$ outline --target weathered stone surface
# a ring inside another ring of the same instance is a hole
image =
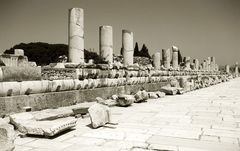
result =
[[[78,121],[74,118],[73,117],[61,118],[55,120],[45,121],[36,121],[35,117],[31,114],[28,112],[24,112],[26,113],[22,113],[10,115],[10,117],[11,123],[15,125],[20,132],[27,134],[36,135],[40,135],[50,137],[48,136],[53,136],[61,132],[76,126],[76,122]]]
[[[152,99],[157,99],[158,97],[157,93],[155,92],[148,92],[149,98]]]
[[[10,151],[14,150],[15,146],[14,147],[15,133],[13,127],[13,126],[7,123],[2,119],[0,117],[0,150],[3,151]]]
[[[134,101],[137,103],[145,101],[149,98],[148,94],[149,93],[144,90],[140,91],[139,91],[134,95],[136,96],[134,96],[136,100]]]
[[[91,122],[91,124],[93,128],[97,128],[101,126],[103,126],[111,121],[110,108],[104,105],[97,103],[93,105],[88,109],[88,111],[90,116]]]
[[[134,101],[135,103],[135,97],[132,95],[119,95],[117,101],[118,105],[123,107],[130,106]]]
[[[161,88],[160,91],[163,92],[168,95],[173,95],[177,94],[177,90],[178,92],[177,87],[171,87],[165,86]]]

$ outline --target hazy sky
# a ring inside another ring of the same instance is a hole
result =
[[[240,29],[240,0],[0,0],[0,52],[10,48],[14,45],[22,42],[26,43],[33,42],[62,43],[67,44],[68,38],[68,9],[74,7],[79,7],[84,9],[85,16],[85,48],[93,48],[97,53],[99,49],[99,26],[104,25],[109,25],[113,26],[114,42],[114,53],[119,54],[121,46],[121,33],[122,29],[128,29],[133,31],[134,35],[134,41],[139,43],[140,47],[144,42],[147,46],[151,54],[163,48],[169,48],[173,45],[178,46],[181,50],[183,56],[190,56],[202,60],[209,56],[216,56],[216,62],[220,64],[232,64],[237,61],[240,62]]]

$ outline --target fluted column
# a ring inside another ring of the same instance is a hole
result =
[[[109,63],[113,63],[113,33],[112,26],[100,26],[99,31],[99,46],[100,54],[99,52],[100,56],[104,59],[103,60]]]
[[[68,39],[69,47],[69,62],[76,63],[83,63],[84,61],[84,13],[83,9],[79,8],[73,8],[69,10],[69,35]]]

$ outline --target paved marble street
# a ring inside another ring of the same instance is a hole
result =
[[[151,99],[144,103],[134,104],[129,107],[112,107],[112,119],[119,125],[109,125],[96,129],[91,129],[89,126],[91,120],[87,117],[83,119],[79,118],[76,129],[72,130],[53,138],[48,139],[46,138],[33,137],[17,138],[15,142],[16,146],[16,151],[81,151],[109,151],[125,151],[129,150],[133,151],[150,150],[163,150],[186,151],[240,151],[240,77],[225,83],[220,84],[187,93],[181,95],[169,96],[159,99]]]

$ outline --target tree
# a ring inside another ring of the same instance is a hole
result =
[[[64,56],[62,55],[68,56],[68,45],[64,44],[51,44],[40,42],[34,42],[26,44],[27,43],[21,43],[16,45],[9,49],[4,52],[6,54],[12,54],[14,53],[14,49],[23,49],[24,51],[25,56],[27,56],[29,61],[34,61],[39,65],[44,66],[42,65],[47,65],[51,63],[55,63],[59,60],[59,56]],[[84,52],[84,57],[86,60],[93,59],[95,63],[104,63],[103,59],[95,52],[92,52],[85,49]]]
[[[149,54],[148,49],[144,43],[142,47],[142,48],[139,54],[141,54],[138,56],[145,57],[151,58]]]
[[[139,56],[139,49],[137,41],[135,44],[134,52],[134,56]]]

